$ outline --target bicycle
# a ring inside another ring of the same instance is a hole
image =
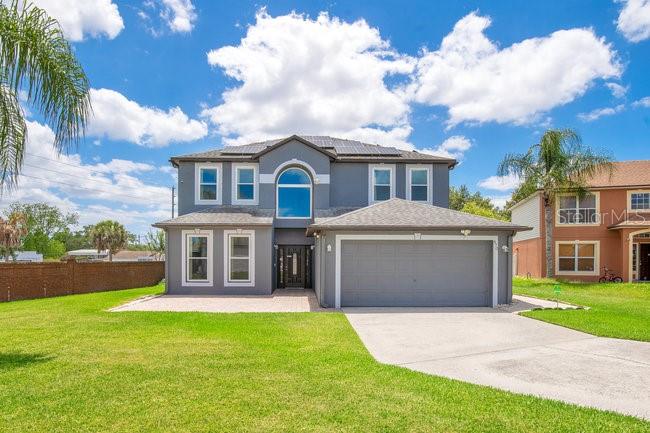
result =
[[[599,283],[611,282],[616,283],[622,283],[623,279],[619,276],[618,276],[613,272],[606,267],[603,267],[604,274],[599,278]]]

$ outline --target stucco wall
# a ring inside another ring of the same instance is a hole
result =
[[[272,279],[272,262],[273,258],[272,237],[272,227],[257,227],[251,228],[237,227],[246,230],[255,230],[255,285],[251,287],[224,287],[224,230],[234,229],[235,227],[211,228],[213,239],[212,258],[213,272],[213,283],[210,287],[200,286],[183,286],[182,264],[185,259],[182,254],[183,241],[181,228],[168,228],[168,246],[166,260],[168,266],[167,287],[167,293],[174,294],[192,293],[197,294],[270,294],[273,288]]]
[[[535,278],[541,278],[543,275],[542,268],[543,246],[543,239],[539,238],[530,239],[513,243],[513,252],[517,255],[515,274],[519,276],[529,276]]]

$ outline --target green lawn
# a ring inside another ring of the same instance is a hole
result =
[[[583,310],[544,310],[527,312],[523,315],[601,336],[646,341],[650,341],[650,284],[638,283],[623,283],[619,284],[609,283],[600,284],[572,283],[562,282],[559,300],[566,302],[591,307]],[[555,299],[553,288],[555,280],[515,278],[513,283],[514,293],[546,299]]]
[[[233,432],[237,431],[398,432],[650,432],[650,423],[629,417],[509,393],[375,363],[342,313],[260,314],[145,313],[141,312],[108,313],[105,309],[135,297],[159,291],[160,287],[0,304],[0,432],[49,432]]]

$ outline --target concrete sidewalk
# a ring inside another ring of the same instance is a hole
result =
[[[533,395],[622,413],[650,419],[650,343],[597,337],[570,329],[523,317],[513,313],[527,309],[537,302],[533,297],[496,309],[486,308],[345,308],[344,312],[368,349],[378,361],[428,373],[525,394]]]

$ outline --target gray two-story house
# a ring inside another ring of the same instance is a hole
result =
[[[170,161],[178,170],[178,217],[154,225],[166,231],[166,291],[171,294],[269,295],[277,288],[314,289],[320,304],[326,307],[363,306],[493,306],[511,301],[511,237],[523,227],[504,222],[449,210],[449,172],[456,164],[456,160],[332,137],[295,135],[287,138],[174,157]]]

